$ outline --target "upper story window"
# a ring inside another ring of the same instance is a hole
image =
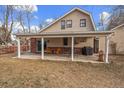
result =
[[[65,20],[61,20],[61,29],[65,29]]]
[[[68,28],[72,28],[72,20],[67,20],[66,23],[66,27]]]
[[[80,27],[86,27],[86,19],[80,19]]]

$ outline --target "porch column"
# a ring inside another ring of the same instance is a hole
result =
[[[44,58],[44,38],[42,36],[41,42],[42,42],[41,46],[42,58],[43,60]]]
[[[72,37],[72,41],[71,52],[71,59],[73,62],[74,58],[74,37]]]
[[[109,36],[105,36],[105,63],[109,63],[108,59],[109,47]]]
[[[29,52],[31,52],[31,38],[29,38],[28,43],[29,48]]]
[[[17,38],[17,46],[18,58],[20,58],[21,53],[20,44],[20,40],[21,39]]]

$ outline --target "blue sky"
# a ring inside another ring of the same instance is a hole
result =
[[[99,21],[99,17],[100,13],[105,12],[106,12],[110,13],[113,7],[111,4],[111,6],[109,5],[39,5],[37,6],[38,10],[37,12],[34,12],[34,16],[35,14],[38,18],[39,19],[35,19],[32,21],[32,25],[38,25],[40,21],[41,22],[42,22],[46,20],[47,19],[51,18],[55,19],[63,15],[70,10],[75,7],[77,7],[85,10],[91,13],[95,22],[96,26],[97,26]]]

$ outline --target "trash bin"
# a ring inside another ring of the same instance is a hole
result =
[[[93,55],[93,48],[89,47],[88,46],[87,51],[88,55]]]
[[[93,55],[93,48],[89,47],[83,47],[82,50],[82,54],[85,55]]]

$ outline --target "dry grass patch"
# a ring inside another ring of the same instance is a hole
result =
[[[0,56],[0,87],[124,87],[124,63],[122,62],[116,63],[118,62],[114,62],[110,64],[94,64],[88,63],[70,62],[52,61],[31,60],[19,59],[15,59],[11,57],[14,55],[2,55],[4,56]]]

